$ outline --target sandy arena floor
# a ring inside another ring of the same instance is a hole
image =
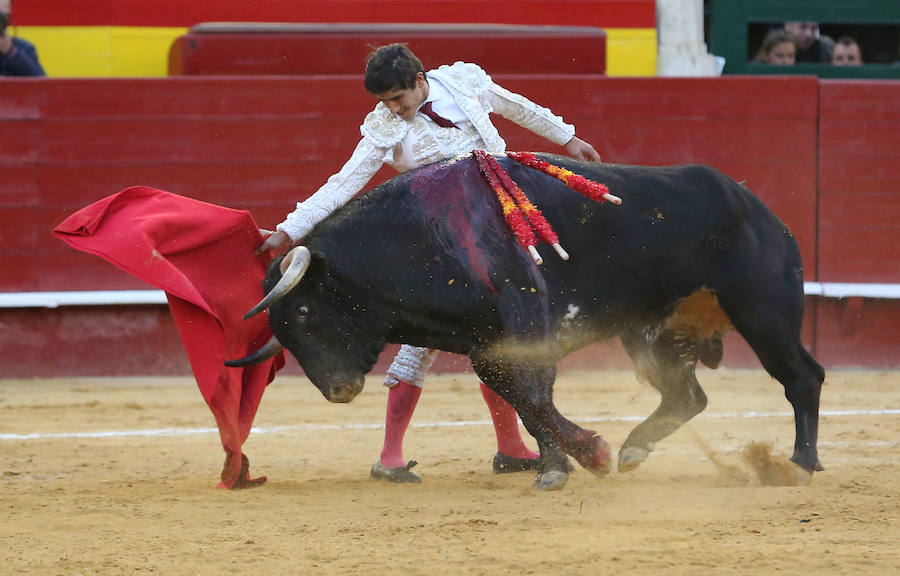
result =
[[[267,390],[246,448],[253,473],[270,477],[262,488],[233,492],[214,489],[224,459],[211,415],[191,379],[121,379],[0,380],[0,510],[0,573],[54,575],[388,574],[407,575],[478,574],[805,574],[900,574],[900,373],[830,372],[824,387],[819,452],[826,469],[804,487],[766,487],[744,459],[745,448],[753,442],[771,446],[775,457],[789,457],[794,435],[790,409],[779,384],[760,371],[719,370],[699,374],[711,402],[703,415],[662,443],[638,471],[597,478],[579,468],[563,491],[544,494],[532,488],[531,474],[493,476],[490,463],[496,444],[473,374],[431,376],[407,437],[406,457],[418,459],[422,485],[396,485],[368,479],[368,472],[380,449],[386,393],[377,375],[369,376],[367,389],[350,405],[329,405],[304,378],[281,377]],[[569,372],[558,378],[556,403],[568,418],[600,432],[616,450],[632,427],[655,407],[657,395],[628,372]]]

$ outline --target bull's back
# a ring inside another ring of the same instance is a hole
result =
[[[564,263],[553,256],[545,257],[544,269],[555,317],[562,318],[576,310],[606,336],[619,332],[623,326],[653,324],[672,312],[677,302],[704,288],[714,291],[746,290],[754,280],[750,271],[762,267],[773,272],[774,282],[791,275],[800,264],[798,246],[783,223],[750,191],[711,167],[696,165],[653,167],[587,163],[556,156],[544,158],[603,184],[624,201],[619,205],[594,203],[555,186],[541,186],[543,175],[535,176],[512,164],[509,168],[516,179],[532,190],[534,199],[554,227],[572,258]]]
[[[482,177],[473,158],[438,163],[398,176],[351,204],[321,227],[326,237],[332,238],[330,252],[338,258],[357,258],[356,270],[367,270],[362,282],[383,293],[397,288],[396,277],[408,288],[401,297],[409,303],[414,293],[423,309],[432,308],[437,315],[453,316],[465,311],[470,318],[488,318],[507,283],[525,286],[537,276],[550,301],[552,320],[563,324],[567,316],[591,325],[592,337],[606,337],[620,332],[625,327],[656,322],[671,312],[677,302],[701,288],[728,290],[746,280],[736,270],[769,258],[768,266],[789,268],[800,260],[795,244],[781,222],[748,190],[711,167],[692,165],[650,167],[582,162],[560,156],[540,155],[543,159],[603,184],[624,202],[620,205],[594,202],[551,176],[502,157],[500,163],[546,217],[572,258],[562,262],[546,244],[538,245],[545,262],[537,268],[518,244],[503,216],[498,199]],[[348,254],[347,237],[367,239],[358,250],[379,255],[377,267],[368,264],[371,258]],[[774,254],[785,262],[771,261]]]

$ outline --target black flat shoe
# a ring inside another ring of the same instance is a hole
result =
[[[411,471],[411,468],[417,465],[417,461],[411,459],[406,466],[393,468],[387,468],[382,465],[380,461],[376,462],[371,469],[370,476],[376,479],[384,479],[392,482],[401,483],[422,483],[421,477],[415,473]]]
[[[497,474],[514,473],[528,471],[538,471],[540,468],[540,459],[521,458],[517,458],[498,453],[494,455],[493,464],[493,472]]]
[[[517,458],[497,453],[493,460],[493,470],[495,474],[500,474],[521,472],[528,471],[540,471],[540,459]],[[574,471],[574,467],[567,457],[567,466],[568,472]]]

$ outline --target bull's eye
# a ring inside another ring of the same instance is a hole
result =
[[[298,311],[298,315],[299,319],[303,320],[307,318],[309,313],[309,310],[307,306],[301,306]]]

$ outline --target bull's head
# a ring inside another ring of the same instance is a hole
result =
[[[380,350],[366,345],[369,340],[359,334],[349,310],[341,307],[341,297],[321,279],[300,283],[313,261],[310,251],[305,246],[298,246],[270,265],[264,285],[268,291],[263,299],[245,315],[245,319],[268,309],[270,327],[274,335],[271,341],[258,351],[244,358],[226,362],[227,366],[246,366],[272,357],[285,347],[294,355],[308,377],[329,401],[346,403],[354,399],[363,388],[365,375],[374,363]]]

